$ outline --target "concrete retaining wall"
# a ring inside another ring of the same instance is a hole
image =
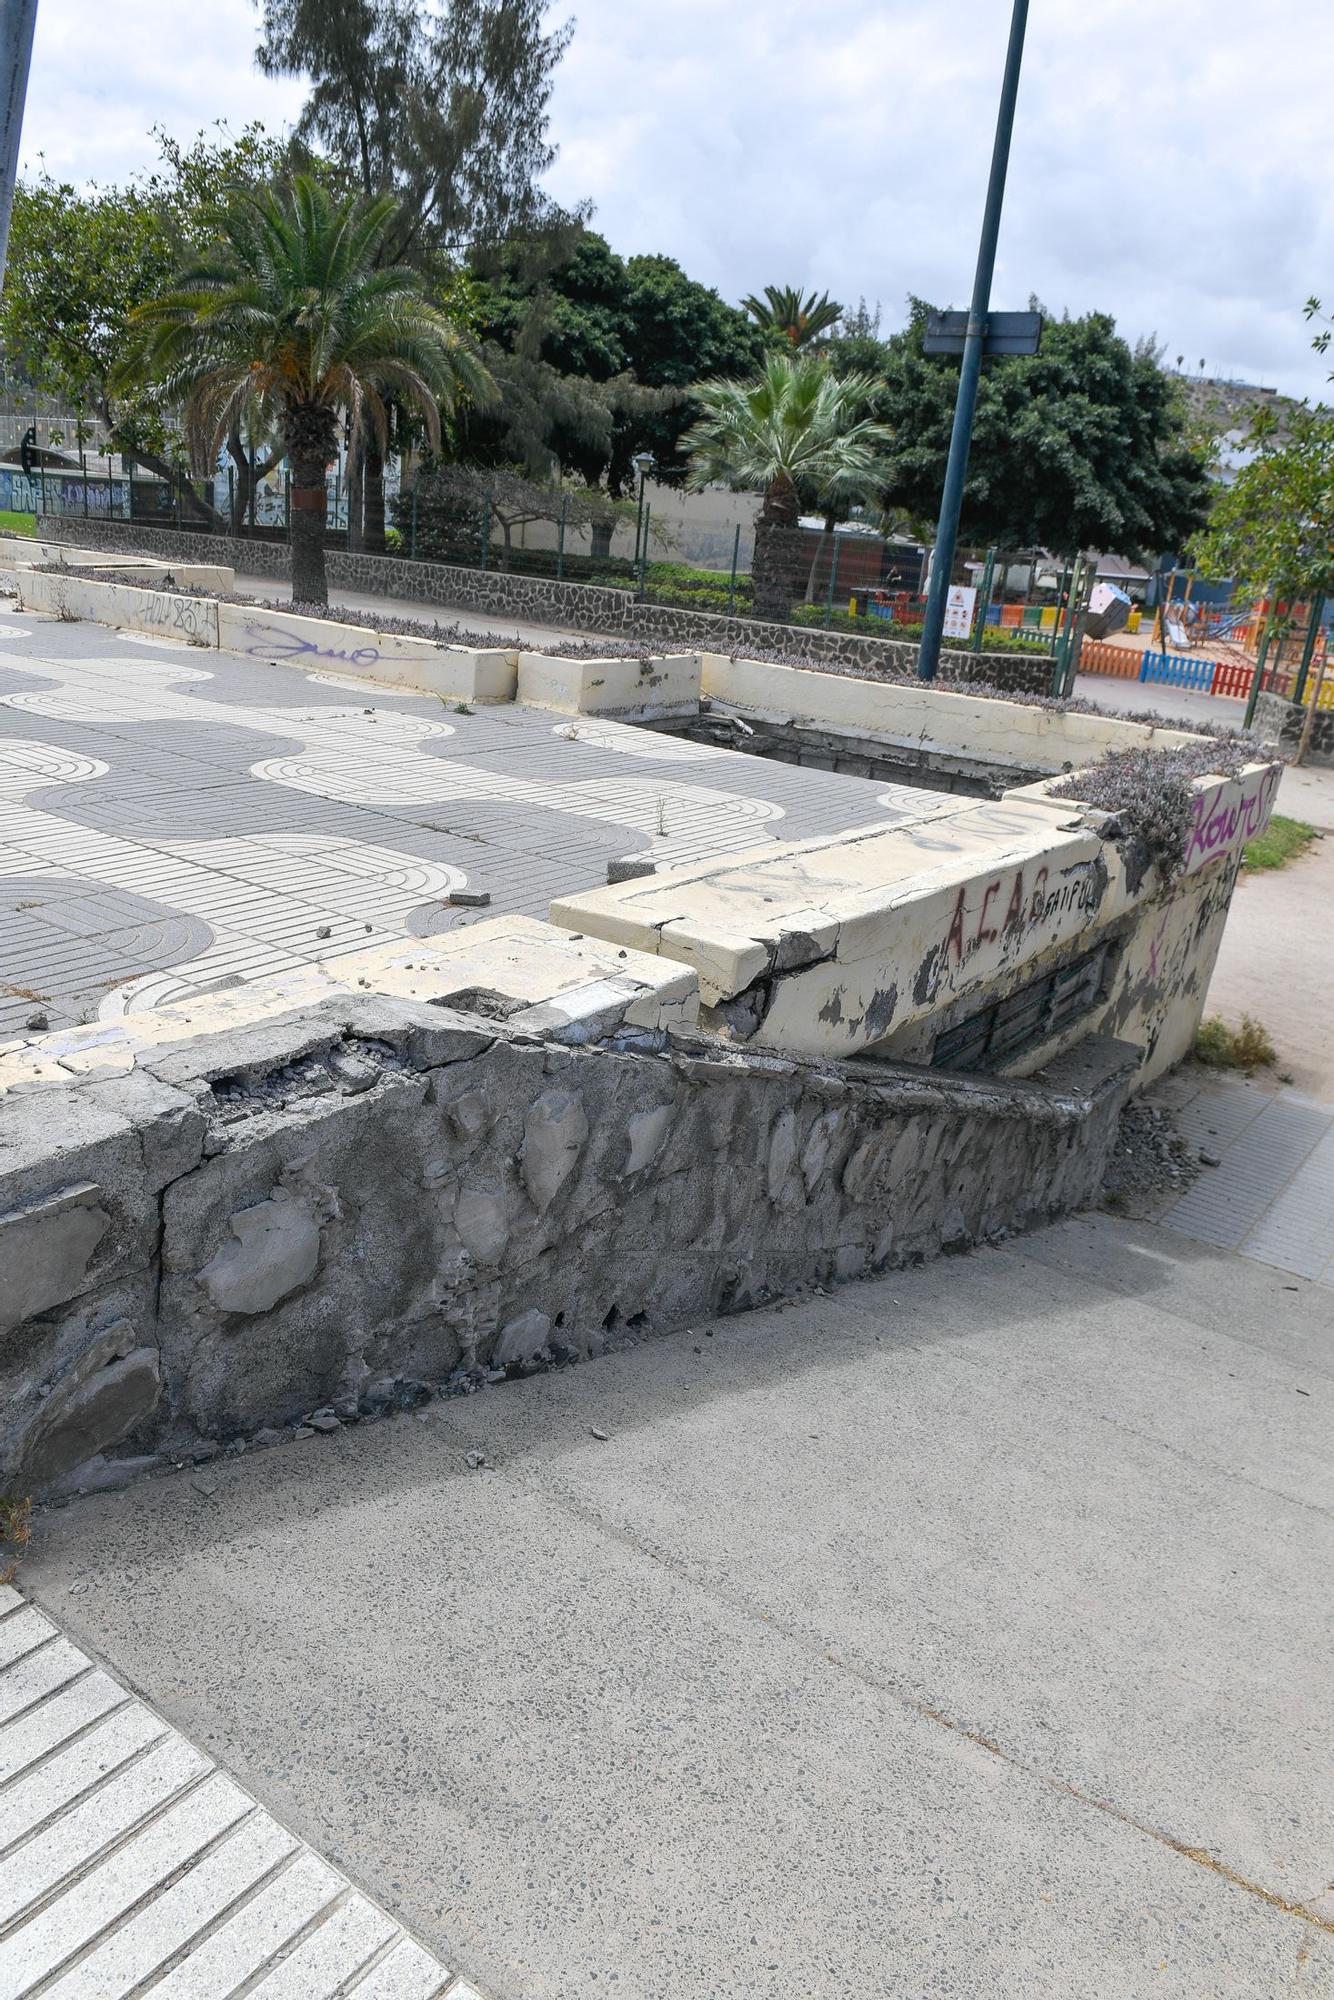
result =
[[[573,1358],[830,1280],[848,1279],[1047,1219],[1086,1199],[1098,1184],[1136,1054],[1117,1043],[1086,1043],[1038,1085],[924,1077],[863,1064],[857,1072],[731,1054],[698,1037],[620,1029],[600,1046],[576,1047],[480,1012],[350,992],[315,1007],[140,1051],[127,1075],[60,1066],[4,1098],[0,1180],[0,1489],[47,1494],[117,1485],[150,1466],[225,1449],[330,1405],[353,1417]]]
[[[607,715],[624,719],[686,717],[698,714],[702,663],[697,653],[645,659],[577,660],[526,652],[519,655],[517,697],[520,702],[573,714]]]
[[[410,598],[427,605],[550,624],[584,634],[601,634],[666,652],[721,650],[738,653],[775,654],[789,660],[814,659],[876,671],[913,672],[917,656],[917,644],[835,630],[773,624],[636,602],[629,592],[504,572],[329,550],[326,568],[331,585],[377,595]],[[204,561],[223,560],[239,571],[281,579],[291,575],[287,544],[132,525],[42,516],[39,533],[100,548],[125,548]],[[1051,685],[1050,657],[1009,653],[943,652],[941,669],[958,678],[988,683],[1007,690],[1047,693]]]
[[[429,640],[279,612],[242,607],[151,588],[112,584],[80,570],[16,572],[16,580],[23,605],[58,617],[91,619],[123,629],[138,630],[202,646],[219,647],[277,663],[322,667],[454,699],[484,703],[514,700],[518,657],[511,649],[480,650],[438,645]]]
[[[1020,771],[1070,769],[1113,749],[1173,746],[1199,740],[1188,731],[1157,727],[1103,716],[1014,704],[925,686],[884,683],[711,653],[703,657],[702,693],[745,712],[753,709],[914,745],[931,754]]]

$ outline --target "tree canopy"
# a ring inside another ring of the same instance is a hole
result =
[[[118,447],[164,477],[176,475],[179,434],[173,412],[152,383],[134,380],[124,368],[133,308],[165,287],[182,257],[200,252],[215,234],[236,190],[260,188],[286,169],[289,149],[252,123],[238,135],[201,133],[187,146],[157,131],[160,166],[122,187],[96,185],[81,191],[42,172],[16,186],[8,258],[0,304],[0,337],[6,356],[37,388],[106,422]],[[205,513],[203,503],[187,488],[186,503]]]
[[[524,244],[509,246],[472,284],[472,311],[506,398],[501,414],[470,430],[467,443],[478,454],[515,458],[536,470],[544,457],[575,472],[589,486],[605,480],[613,495],[627,490],[633,453],[650,450],[664,472],[683,469],[678,440],[696,413],[687,390],[702,378],[750,372],[762,351],[760,339],[741,311],[726,304],[717,292],[689,278],[676,261],[663,255],[619,256],[600,235],[587,230],[565,258],[537,276]]]
[[[980,385],[960,530],[964,540],[1010,549],[1039,545],[1065,555],[1088,547],[1142,560],[1179,547],[1204,523],[1210,488],[1205,458],[1189,447],[1172,383],[1145,348],[1134,349],[1120,336],[1110,315],[1094,312],[1078,318],[1047,319],[1038,355],[988,361]],[[912,300],[908,328],[884,341],[878,413],[895,431],[884,502],[926,525],[934,518],[943,483],[958,380],[958,363],[922,353],[927,307]]]
[[[393,192],[400,202],[385,260],[457,259],[478,246],[528,234],[560,215],[538,183],[556,155],[549,141],[547,108],[554,70],[567,46],[574,24],[545,29],[541,0],[454,0],[438,11],[414,0],[263,0],[257,61],[266,74],[308,76],[311,88],[297,130],[355,176],[365,195]]]
[[[388,400],[414,408],[434,447],[440,443],[440,412],[464,396],[487,396],[492,386],[452,321],[427,299],[419,273],[381,262],[382,245],[398,221],[394,197],[339,202],[308,175],[296,175],[288,192],[263,191],[238,197],[227,209],[220,238],[203,257],[186,264],[171,287],[136,308],[133,323],[141,341],[128,349],[120,367],[134,380],[151,379],[183,406],[188,426],[213,451],[240,415],[254,414],[259,428],[279,430],[293,475],[293,597],[324,603],[325,473],[343,416],[386,442]]]
[[[1250,597],[1273,596],[1290,602],[1313,594],[1334,594],[1334,409],[1299,406],[1289,417],[1281,435],[1264,412],[1251,433],[1258,450],[1217,497],[1206,529],[1194,539],[1192,555],[1205,576],[1231,580]]]
[[[803,295],[799,287],[769,285],[764,288],[762,297],[751,295],[743,299],[742,305],[765,335],[794,348],[805,346],[819,340],[837,326],[845,312],[843,306],[831,299],[828,293]]]

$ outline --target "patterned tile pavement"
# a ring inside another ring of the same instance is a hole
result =
[[[481,2000],[474,1987],[451,1974],[381,1909],[267,1813],[208,1757],[101,1669],[16,1591],[0,1584],[0,1997],[4,2000],[126,2000],[150,1988],[157,2000],[218,2000],[238,1992],[282,2000]]]
[[[646,850],[662,863],[915,817],[933,796],[745,756],[606,721],[570,721],[516,706],[460,714],[432,698],[397,694],[370,683],[0,610],[0,1031],[17,1031],[39,1010],[56,1026],[211,989],[475,920],[444,900],[462,886],[490,891],[493,910],[545,916],[552,897],[604,881],[607,860]]]
[[[1334,1105],[1318,1103],[1287,1090],[1277,1094],[1259,1085],[1222,1077],[1201,1080],[1199,1074],[1179,1073],[1161,1091],[1182,1134],[1193,1147],[1219,1158],[1218,1167],[1205,1167],[1193,1185],[1162,1212],[1158,1220],[1183,1234],[1334,1288]]]

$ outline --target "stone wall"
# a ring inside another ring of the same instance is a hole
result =
[[[916,643],[864,636],[844,630],[789,626],[636,602],[632,593],[546,578],[334,550],[327,552],[327,575],[332,586],[377,595],[406,598],[453,611],[533,621],[671,652],[686,650],[770,654],[794,661],[816,660],[839,666],[910,674],[916,666]],[[50,538],[107,549],[125,547],[154,554],[228,563],[238,570],[281,580],[290,574],[290,553],[285,543],[43,515],[38,532]],[[1014,691],[1048,693],[1053,665],[1047,656],[1000,653],[943,652],[942,669],[954,676]]]
[[[1255,730],[1261,741],[1275,748],[1286,761],[1296,755],[1304,725],[1305,705],[1299,705],[1278,693],[1262,693],[1257,700],[1253,722]],[[1334,709],[1320,709],[1315,715],[1305,761],[1316,765],[1334,765]]]
[[[0,1489],[48,1494],[113,1486],[164,1461],[206,1456],[318,1413],[325,1426],[564,1361],[819,1283],[844,1280],[1045,1220],[1085,1200],[1098,1185],[1137,1053],[1116,1042],[1090,1041],[1026,1084],[925,1076],[870,1063],[841,1068],[730,1052],[689,1032],[620,1031],[600,1046],[575,1046],[462,1009],[351,993],[237,1030],[145,1047],[127,1075],[84,1070],[8,1092],[0,1131]]]

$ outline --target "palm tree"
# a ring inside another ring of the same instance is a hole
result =
[[[763,332],[780,335],[794,348],[805,346],[836,325],[843,316],[844,306],[831,300],[827,292],[817,296],[813,291],[804,300],[800,288],[765,286],[763,299],[750,295],[741,301],[743,309],[750,313]]]
[[[339,424],[349,417],[355,437],[367,426],[383,451],[387,444],[389,405],[417,411],[433,448],[440,448],[440,417],[464,397],[485,401],[495,392],[488,373],[454,323],[426,297],[422,277],[403,266],[376,267],[376,256],[398,209],[392,196],[339,203],[311,177],[298,175],[288,191],[262,190],[236,196],[215,249],[180,272],[174,289],[136,309],[144,338],[124,369],[151,375],[169,397],[181,398],[191,443],[212,455],[235,419],[245,412],[256,433],[271,425],[281,438],[291,469],[292,599],[325,605],[326,468],[335,456]]]
[[[756,381],[707,381],[694,391],[703,413],[680,442],[691,461],[687,482],[694,490],[719,481],[736,489],[762,491],[763,499],[756,524],[753,582],[755,610],[761,616],[785,619],[798,592],[802,557],[798,529],[803,492],[836,506],[871,497],[883,482],[882,450],[893,440],[890,428],[866,416],[880,385],[870,375],[837,376],[817,354],[772,354]]]

